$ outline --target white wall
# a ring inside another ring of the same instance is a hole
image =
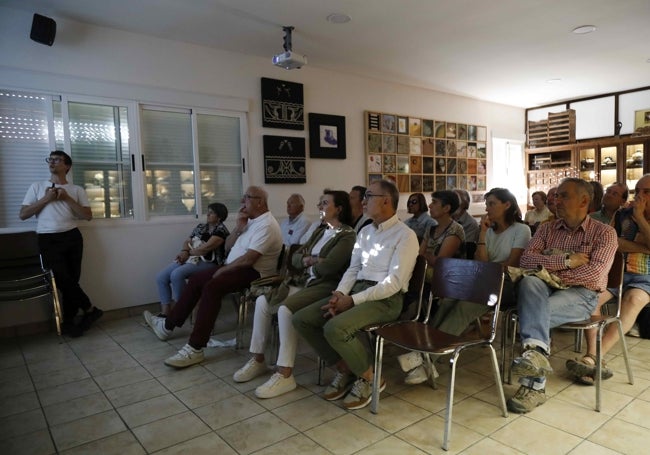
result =
[[[307,137],[307,132],[261,128],[260,77],[268,77],[304,83],[305,112],[346,115],[347,157],[345,161],[307,159],[307,185],[292,184],[268,186],[271,210],[280,217],[284,215],[286,198],[293,192],[301,192],[307,201],[307,213],[313,217],[316,213],[315,202],[324,187],[348,190],[352,185],[365,183],[364,134],[364,110],[383,111],[488,126],[488,136],[519,139],[524,135],[524,110],[446,94],[319,69],[317,61],[300,70],[286,71],[272,66],[269,58],[255,58],[190,44],[170,41],[54,18],[58,21],[56,42],[51,48],[29,40],[32,14],[0,7],[0,87],[52,91],[133,99],[133,93],[142,93],[138,100],[155,101],[156,93],[177,104],[207,104],[211,107],[228,107],[248,105],[249,137],[249,183],[263,185],[262,152],[262,134],[277,134]],[[96,220],[82,227],[86,242],[82,284],[96,304],[105,310],[158,301],[153,278],[158,269],[176,253],[179,243],[197,221],[165,222],[152,221],[142,224],[133,222]],[[488,188],[494,184],[488,173]],[[405,207],[405,194],[400,207]],[[489,142],[488,156],[492,155]]]

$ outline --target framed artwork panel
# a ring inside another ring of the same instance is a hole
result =
[[[282,183],[306,183],[306,174],[305,139],[298,137],[277,136],[263,135],[264,163],[265,184]]]
[[[304,109],[303,84],[267,78],[261,78],[262,110],[262,126],[267,127],[288,129],[295,130],[304,130]]]
[[[346,159],[346,139],[345,116],[310,113],[308,117],[309,121],[310,155],[311,158]]]

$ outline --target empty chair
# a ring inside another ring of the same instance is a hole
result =
[[[32,230],[27,232],[0,234],[0,301],[11,302],[31,300],[47,296],[51,298],[57,334],[61,336],[61,326],[62,316],[60,303],[53,272],[49,269],[44,268],[39,250],[37,233]]]
[[[475,347],[487,347],[491,360],[495,383],[499,396],[499,401],[504,418],[508,415],[495,351],[493,345],[496,332],[503,281],[503,267],[497,263],[483,262],[452,258],[440,258],[436,262],[431,283],[431,293],[427,307],[427,316],[423,322],[416,320],[400,321],[377,328],[374,332],[376,336],[375,359],[372,406],[371,411],[377,414],[379,403],[379,387],[381,375],[384,339],[404,349],[427,354],[443,355],[451,354],[450,361],[451,373],[448,386],[444,436],[442,448],[448,450],[451,428],[456,368],[459,356],[465,349]],[[474,333],[466,335],[453,336],[434,328],[428,324],[433,299],[445,297],[479,303],[488,306],[493,312],[489,330],[483,335]]]

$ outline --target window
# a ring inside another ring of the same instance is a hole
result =
[[[209,204],[216,201],[223,202],[232,212],[238,209],[242,191],[241,138],[241,118],[235,115],[220,115],[149,106],[142,106],[141,113],[143,153],[145,164],[145,173],[148,212],[154,216],[170,215],[197,214],[204,212]],[[192,132],[195,124],[196,135]],[[198,176],[193,170],[199,169]],[[196,137],[196,145],[191,138]]]
[[[135,102],[80,97],[43,95],[0,90],[0,153],[5,161],[0,170],[5,195],[0,200],[0,227],[27,227],[18,217],[21,204],[30,182],[49,178],[48,168],[44,161],[52,149],[62,149],[71,155],[74,163],[68,180],[83,187],[87,192],[94,218],[145,219],[150,216],[197,215],[205,212],[210,202],[221,201],[233,212],[237,210],[243,189],[242,144],[245,140],[246,122],[245,114],[239,112],[199,111],[142,105],[139,116],[140,128],[136,128],[137,106]],[[133,137],[132,132],[140,130],[141,138]],[[34,229],[35,217],[28,221]]]
[[[31,219],[27,222],[20,220],[18,216],[21,205],[28,188],[32,182],[49,179],[49,171],[44,159],[49,156],[50,151],[48,125],[48,109],[51,109],[52,97],[30,93],[8,91],[0,90],[0,155],[2,162],[0,169],[0,178],[3,182],[2,189],[3,194],[0,198],[0,227],[27,227],[31,229],[35,228],[35,219]]]

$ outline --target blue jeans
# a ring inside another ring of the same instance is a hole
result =
[[[523,349],[539,347],[550,355],[550,329],[568,322],[579,321],[589,318],[598,301],[598,293],[583,287],[576,286],[563,290],[558,290],[547,286],[545,282],[535,276],[526,276],[521,279],[517,291],[517,305]],[[544,378],[537,378],[536,389],[545,383]],[[522,378],[521,383],[528,384],[532,378]]]
[[[192,275],[203,270],[216,269],[216,263],[200,261],[196,264],[188,263],[180,264],[175,260],[157,274],[156,279],[160,301],[161,304],[165,305],[178,300],[186,284],[186,280]]]

